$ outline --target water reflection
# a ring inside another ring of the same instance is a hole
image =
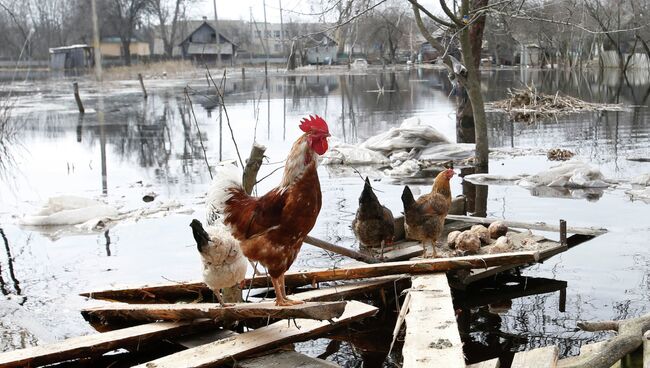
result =
[[[189,82],[197,120],[193,118],[183,92],[186,82],[150,88],[148,101],[142,101],[141,92],[126,85],[106,92],[102,100],[91,92],[85,103],[99,113],[76,114],[71,96],[60,96],[56,83],[42,84],[40,105],[71,105],[70,111],[49,112],[33,104],[32,86],[23,87],[20,116],[26,121],[18,137],[28,153],[18,161],[22,174],[11,168],[8,173],[19,182],[13,210],[3,209],[3,229],[9,240],[0,264],[2,298],[19,290],[26,300],[22,309],[11,299],[11,308],[0,321],[3,350],[36,344],[37,327],[15,328],[8,322],[37,319],[58,338],[87,333],[89,328],[76,311],[86,303],[75,296],[79,292],[115,284],[163,283],[161,277],[187,281],[201,276],[195,253],[183,248],[192,242],[189,232],[168,230],[186,228],[188,220],[184,214],[117,226],[100,234],[51,240],[36,234],[27,251],[16,249],[17,240],[35,233],[11,225],[11,214],[31,213],[31,206],[54,194],[75,193],[92,196],[104,193],[120,197],[133,182],[147,183],[168,197],[195,204],[210,182],[200,142],[204,143],[209,163],[236,157],[232,139],[214,98],[215,91],[203,79]],[[615,230],[527,272],[537,276],[567,280],[571,286],[565,294],[566,309],[556,292],[465,306],[462,314],[468,329],[468,358],[477,359],[491,349],[504,353],[549,344],[559,344],[564,355],[576,352],[580,344],[603,336],[573,332],[577,319],[610,319],[624,315],[636,316],[646,307],[649,289],[648,258],[642,247],[650,230],[637,223],[647,211],[647,205],[629,202],[623,195],[589,191],[552,193],[536,190],[531,193],[519,187],[472,186],[456,180],[453,192],[466,195],[468,213],[555,223],[560,215],[578,226],[604,226]],[[246,154],[254,139],[266,145],[270,163],[281,162],[299,132],[294,125],[307,113],[320,113],[329,123],[334,137],[353,144],[400,124],[404,118],[418,116],[452,140],[456,137],[453,101],[448,98],[450,87],[445,71],[415,69],[407,71],[372,72],[368,74],[276,75],[268,78],[250,72],[245,79],[230,76],[225,84],[226,104],[238,145]],[[554,93],[557,88],[589,101],[635,104],[629,111],[574,114],[532,124],[516,123],[503,114],[490,113],[489,118],[490,147],[569,148],[600,166],[607,176],[629,176],[647,171],[648,167],[624,158],[650,150],[650,111],[647,107],[650,84],[644,75],[628,75],[627,80],[612,76],[523,69],[486,71],[483,75],[486,100],[504,99],[508,89],[534,83],[541,92]],[[362,183],[353,171],[342,177],[336,168],[322,168],[320,172],[325,200],[314,235],[333,242],[355,244],[349,227]],[[331,338],[317,351],[341,362],[380,359],[382,348],[362,359],[353,343]],[[493,168],[513,175],[549,166],[544,158],[501,159]],[[341,265],[345,260],[305,246],[296,263],[297,267]],[[399,186],[380,182],[387,205],[395,212],[400,210]],[[278,183],[278,172],[261,183],[260,193]],[[598,202],[556,200],[549,197],[584,197]],[[264,165],[260,175],[267,175],[280,164]],[[424,177],[419,184],[430,189],[431,177]],[[367,336],[356,341],[360,348]]]

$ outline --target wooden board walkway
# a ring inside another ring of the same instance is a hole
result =
[[[321,282],[377,277],[400,274],[421,274],[441,272],[462,269],[483,269],[495,266],[506,265],[515,267],[537,262],[539,258],[539,252],[514,252],[501,254],[429,259],[373,264],[362,264],[330,269],[325,269],[305,271],[290,271],[285,274],[285,282],[288,287],[297,287],[305,285],[311,285]],[[172,302],[175,298],[182,299],[192,295],[196,297],[204,291],[209,291],[203,282],[193,282],[182,284],[166,284],[155,286],[145,286],[137,288],[116,289],[79,294],[91,298],[115,301],[167,300]],[[270,279],[266,276],[259,276],[245,281],[253,287],[270,287]]]
[[[558,355],[559,351],[557,346],[546,346],[548,347],[539,348],[527,351],[523,351],[515,354],[511,367],[512,368],[553,368],[557,367]]]
[[[413,277],[410,292],[410,300],[405,320],[406,324],[406,334],[402,351],[404,368],[446,367],[450,368],[465,367],[462,345],[457,324],[446,274],[442,273],[431,275]]]
[[[309,356],[293,351],[284,351],[261,356],[261,357],[245,359],[245,360],[236,362],[236,368],[285,368],[289,367],[312,368],[332,368],[341,367],[338,365],[321,359],[309,357]]]
[[[97,356],[119,348],[131,348],[149,341],[153,341],[165,338],[179,336],[188,333],[198,332],[207,328],[214,328],[215,324],[209,320],[190,322],[167,322],[153,323],[102,333],[76,337],[52,344],[0,353],[0,367],[17,367],[38,366],[83,357]]]
[[[286,321],[280,321],[264,327],[232,337],[219,340],[212,343],[175,353],[138,366],[140,368],[156,368],[169,367],[182,368],[207,367],[239,360],[244,356],[265,351],[271,348],[317,336],[343,325],[374,315],[379,309],[356,301],[352,301],[347,304],[344,314],[340,318],[336,318],[333,322],[297,319],[293,324]]]
[[[326,320],[341,316],[345,308],[346,301],[338,301],[334,302],[308,302],[304,304],[286,307],[278,307],[273,302],[255,303],[242,303],[223,308],[220,304],[210,303],[180,304],[132,304],[114,303],[104,306],[91,308],[82,310],[82,316],[91,323],[100,322],[138,322],[191,320],[205,318],[216,320],[242,320],[252,318],[296,318]]]

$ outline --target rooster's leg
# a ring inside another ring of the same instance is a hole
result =
[[[285,277],[283,273],[279,278],[280,286],[280,287],[284,301],[287,304],[283,304],[288,306],[293,305],[304,304],[304,301],[297,300],[299,301],[288,299],[286,295],[285,281]]]
[[[280,277],[276,278],[271,277],[271,280],[275,291],[276,297],[276,303],[275,301],[276,306],[284,306],[288,305],[285,298],[283,288],[281,284]]]

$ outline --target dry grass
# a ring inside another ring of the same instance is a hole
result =
[[[11,149],[15,142],[17,130],[17,127],[12,118],[13,100],[9,97],[0,95],[0,179],[5,177],[10,167],[13,166],[14,161]]]
[[[194,65],[188,60],[172,60],[168,61],[150,62],[136,64],[129,66],[123,66],[107,67],[104,71],[104,80],[114,80],[137,79],[139,73],[141,73],[145,79],[157,79],[168,78],[185,77],[194,75],[202,75],[202,69]]]
[[[512,114],[515,121],[531,122],[541,118],[546,118],[554,115],[590,111],[622,111],[624,107],[620,104],[609,104],[591,103],[569,96],[563,96],[559,94],[559,90],[555,95],[549,95],[538,92],[534,86],[528,86],[523,89],[508,89],[509,98],[502,100],[486,104],[490,111],[504,111]]]

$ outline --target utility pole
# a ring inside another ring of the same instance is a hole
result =
[[[282,51],[283,55],[284,55],[286,51],[285,48],[284,33],[283,18],[283,13],[282,4],[281,0],[279,0],[280,20],[280,24],[281,28],[280,32],[281,38],[281,43]]]
[[[102,74],[101,55],[99,37],[99,32],[97,16],[97,11],[96,0],[91,0],[92,21],[93,29],[93,44],[94,64],[95,75],[98,82],[102,82]]]
[[[266,41],[266,56],[267,62],[268,64],[269,56],[269,45],[268,41],[269,37],[267,24],[266,9],[265,0],[263,0],[264,27],[264,31],[265,33],[264,38]]]
[[[221,66],[221,45],[220,39],[218,18],[217,11],[216,0],[213,0],[214,14],[215,28],[217,47],[217,67]]]

